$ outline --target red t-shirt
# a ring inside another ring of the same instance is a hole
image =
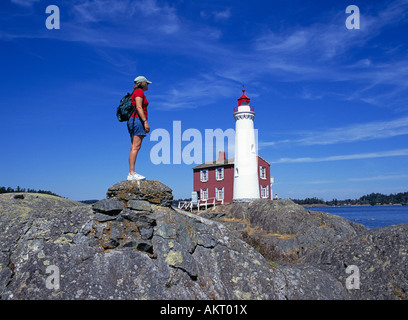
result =
[[[136,103],[135,101],[136,97],[142,97],[143,99],[142,105],[144,116],[145,114],[145,119],[147,119],[147,111],[148,101],[145,95],[144,96],[144,92],[142,89],[138,88],[139,89],[134,90],[131,96],[131,101],[132,105],[136,107]],[[134,111],[131,116],[132,117],[139,117],[137,111]]]

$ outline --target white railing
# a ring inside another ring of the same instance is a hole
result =
[[[178,209],[189,211],[192,206],[192,201],[180,201],[178,204]]]
[[[219,200],[215,198],[211,198],[203,200],[198,200],[195,204],[191,201],[180,201],[178,205],[178,209],[184,210],[192,212],[195,207],[199,211],[200,211],[200,207],[205,207],[205,211],[209,206],[214,206],[218,204],[224,204],[224,203],[223,199]]]

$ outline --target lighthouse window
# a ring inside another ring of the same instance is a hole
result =
[[[253,144],[251,144],[251,152],[254,153],[255,153],[255,145]]]
[[[225,179],[224,178],[224,168],[222,167],[220,168],[216,168],[216,172],[215,170],[216,175],[216,179],[217,181]]]
[[[235,177],[238,177],[239,175],[239,171],[237,167],[235,170]]]
[[[204,170],[200,170],[200,181],[203,182],[207,182],[208,180],[208,169],[202,169]]]

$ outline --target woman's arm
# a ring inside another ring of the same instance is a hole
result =
[[[142,121],[144,121],[146,120],[145,117],[143,110],[142,104],[143,102],[143,98],[141,97],[137,97],[135,98],[136,106],[136,111],[139,117]]]
[[[145,129],[145,131],[147,134],[150,130],[150,128],[148,124],[144,114],[142,105],[143,101],[143,98],[141,97],[137,97],[135,98],[136,106],[136,110],[139,117],[142,121]]]

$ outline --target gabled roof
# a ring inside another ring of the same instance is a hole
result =
[[[226,159],[221,161],[217,160],[212,161],[208,161],[192,168],[194,169],[192,170],[201,169],[213,167],[229,165],[234,165],[234,158],[229,158],[231,159]],[[270,162],[269,162],[260,156],[258,155],[256,155],[260,158],[270,165]]]
[[[259,159],[260,158],[268,164],[270,165],[272,164],[260,156],[258,154]]]
[[[220,161],[216,160],[212,161],[208,161],[197,166],[193,167],[193,170],[214,167],[229,165],[234,165],[234,158],[229,158],[231,159],[227,159]]]

